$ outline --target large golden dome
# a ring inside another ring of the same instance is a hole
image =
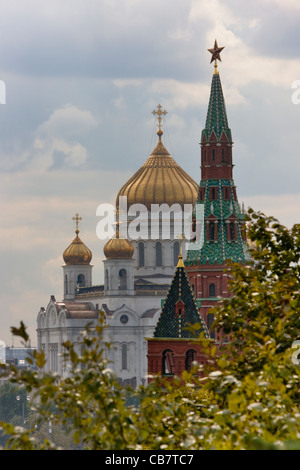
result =
[[[161,141],[161,137],[163,133],[161,129],[157,133],[159,137],[159,141],[154,150],[143,165],[129,180],[120,190],[117,196],[116,203],[117,209],[119,206],[119,197],[123,196],[127,197],[127,208],[136,203],[143,204],[151,211],[151,204],[161,204],[165,203],[170,206],[175,203],[179,203],[183,207],[184,204],[195,204],[197,200],[198,189],[198,185],[176,162],[171,156]]]
[[[82,220],[78,216],[78,214],[75,215],[77,216],[72,219],[76,221],[76,231],[75,229],[76,236],[72,242],[65,250],[63,254],[63,258],[66,265],[89,265],[92,258],[92,253],[82,241],[78,236],[79,232],[78,227],[78,220]]]

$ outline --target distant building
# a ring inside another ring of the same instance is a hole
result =
[[[33,366],[27,362],[26,358],[30,356],[37,348],[25,347],[12,347],[6,346],[5,351],[5,360],[6,364],[13,364],[17,366],[19,368],[26,368],[24,369],[32,368]]]

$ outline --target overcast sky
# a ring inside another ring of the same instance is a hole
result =
[[[175,159],[196,181],[200,181],[200,135],[205,123],[213,67],[208,50],[217,38],[219,46],[225,46],[219,68],[233,140],[234,176],[240,202],[274,216],[287,226],[299,223],[300,203],[299,175],[300,171],[299,141],[300,104],[292,103],[293,83],[300,78],[300,51],[299,47],[300,1],[294,0],[130,0],[0,0],[0,78],[2,86],[0,97],[3,103],[3,83],[6,87],[6,104],[0,104],[0,190],[1,222],[0,226],[1,284],[0,340],[12,345],[10,329],[22,320],[28,325],[33,345],[36,345],[36,317],[41,306],[47,307],[51,293],[60,301],[63,293],[62,254],[74,237],[73,215],[77,212],[81,215],[80,236],[93,253],[93,284],[102,283],[103,242],[96,237],[97,205],[113,202],[119,189],[144,162],[156,144],[156,125],[152,111],[160,102],[168,112],[164,124],[164,144]]]

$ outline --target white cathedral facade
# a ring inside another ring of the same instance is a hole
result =
[[[175,161],[163,145],[161,124],[163,112],[160,105],[154,113],[158,115],[158,142],[154,150],[141,167],[123,186],[116,197],[117,219],[116,236],[108,241],[104,247],[104,284],[100,286],[93,286],[92,277],[92,254],[79,237],[78,223],[80,219],[76,213],[76,237],[63,253],[64,264],[63,269],[64,297],[60,302],[52,295],[46,308],[40,308],[37,319],[37,330],[38,348],[45,351],[47,361],[45,369],[65,376],[67,372],[62,356],[64,342],[68,340],[76,344],[87,323],[97,321],[100,311],[104,312],[107,327],[104,331],[104,341],[109,341],[112,346],[107,353],[112,368],[122,384],[128,384],[134,387],[144,382],[147,375],[147,344],[146,337],[151,337],[176,268],[180,247],[179,239],[182,233],[177,233],[178,225],[171,215],[170,222],[171,230],[167,239],[161,232],[162,219],[158,219],[156,236],[151,232],[150,219],[146,220],[143,231],[139,239],[122,238],[120,234],[121,220],[119,202],[120,198],[126,198],[128,208],[140,203],[150,211],[153,204],[180,208],[193,207],[197,200],[198,185]],[[130,221],[129,216],[124,222],[128,228]]]

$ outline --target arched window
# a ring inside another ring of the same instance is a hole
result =
[[[105,273],[105,289],[108,290],[109,290],[109,278],[108,271],[106,268]]]
[[[143,267],[145,264],[145,256],[144,243],[142,242],[141,241],[138,245],[138,263],[139,267]]]
[[[119,289],[124,290],[128,289],[127,288],[127,273],[125,269],[121,269],[119,272]]]
[[[64,280],[64,290],[66,296],[68,293],[68,277],[69,276],[65,275]]]
[[[225,150],[223,147],[222,152],[222,162],[225,162]]]
[[[177,266],[178,262],[178,259],[180,251],[180,244],[177,240],[175,243],[174,241],[173,248],[173,252],[174,266]]]
[[[85,278],[83,274],[79,274],[77,278],[77,286],[80,287],[84,287],[85,285]]]
[[[214,282],[213,284],[212,282],[209,286],[209,297],[215,297],[216,295],[216,290]]]
[[[155,246],[156,254],[156,266],[162,266],[162,246],[161,242],[157,242]]]
[[[207,325],[208,329],[210,332],[210,336],[211,338],[215,338],[215,332],[210,330],[212,329],[211,328],[214,321],[214,314],[209,313],[207,316]]]
[[[185,368],[188,372],[190,371],[192,367],[192,363],[196,360],[196,351],[192,349],[191,349],[186,352],[185,361]]]
[[[235,226],[234,222],[230,222],[229,225],[229,240],[234,241],[236,237],[235,236]]]
[[[121,368],[122,370],[126,370],[127,369],[128,361],[128,353],[127,344],[122,344],[121,351]]]
[[[173,375],[174,373],[174,354],[172,350],[166,349],[168,350],[163,351],[162,356],[162,375]]]
[[[215,161],[215,149],[213,149],[212,152],[212,161]]]
[[[214,222],[210,222],[209,225],[209,239],[210,241],[214,241],[215,239],[215,224]]]

